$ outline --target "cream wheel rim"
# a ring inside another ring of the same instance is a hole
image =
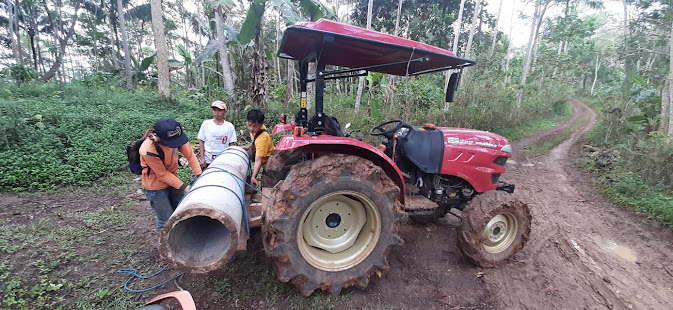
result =
[[[325,195],[312,203],[302,216],[297,233],[297,242],[300,253],[309,264],[321,270],[330,271],[339,271],[346,270],[355,266],[367,258],[375,247],[380,236],[381,226],[381,220],[380,215],[374,203],[368,198],[360,193],[349,191],[339,191]]]
[[[496,254],[504,251],[513,244],[517,234],[519,224],[515,216],[511,213],[507,212],[507,213],[498,214],[489,221],[483,232],[483,236],[485,240],[483,246],[484,250],[490,253]]]

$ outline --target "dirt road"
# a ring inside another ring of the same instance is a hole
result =
[[[508,178],[519,185],[518,194],[531,203],[533,215],[532,235],[527,247],[519,256],[520,261],[490,271],[486,279],[488,289],[501,306],[510,309],[669,309],[673,306],[673,266],[670,259],[673,255],[672,234],[670,229],[662,229],[627,210],[614,206],[598,195],[585,174],[573,167],[578,140],[596,124],[596,113],[582,102],[573,100],[574,115],[586,115],[589,121],[568,139],[545,156],[537,158],[516,158],[509,172]]]
[[[465,309],[673,309],[673,235],[671,231],[606,201],[591,185],[590,177],[573,166],[577,158],[578,140],[596,124],[597,113],[580,101],[572,100],[573,117],[557,128],[543,132],[514,143],[515,152],[537,141],[550,140],[567,130],[579,127],[569,138],[546,155],[534,157],[518,151],[509,163],[505,181],[517,184],[516,194],[530,204],[533,217],[531,237],[525,249],[506,265],[493,269],[483,269],[470,265],[461,255],[454,242],[458,222],[450,215],[435,226],[405,225],[401,233],[406,245],[391,254],[391,270],[386,279],[379,281],[367,292],[354,292],[354,299],[363,304],[383,305],[406,309],[454,308]]]

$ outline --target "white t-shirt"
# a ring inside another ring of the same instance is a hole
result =
[[[198,135],[199,140],[205,141],[204,146],[205,152],[204,156],[207,163],[211,163],[213,159],[229,146],[229,144],[237,141],[235,129],[232,123],[226,121],[221,125],[217,125],[214,121],[214,119],[204,120],[201,126]]]

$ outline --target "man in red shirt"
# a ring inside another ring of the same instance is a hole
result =
[[[178,160],[178,152],[182,153],[187,159],[194,175],[198,177],[202,172],[200,166],[182,126],[173,118],[161,118],[154,124],[154,134],[144,141],[139,150],[143,170],[142,175],[142,181],[143,189],[157,217],[157,227],[155,231],[159,232],[177,207],[184,194],[190,190],[190,186],[181,181],[177,176]]]

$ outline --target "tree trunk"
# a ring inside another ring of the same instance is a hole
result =
[[[597,81],[598,73],[600,67],[600,63],[601,55],[597,53],[596,60],[594,75],[594,78],[591,89],[590,94],[593,95],[594,93],[595,86]]]
[[[161,0],[151,0],[151,5],[152,27],[155,45],[158,76],[158,89],[160,97],[170,98],[170,79],[168,63],[168,49],[164,30],[163,17],[163,13],[161,5]]]
[[[511,40],[508,44],[507,52],[506,57],[505,72],[504,85],[507,85],[509,81],[509,64],[512,57],[511,55],[512,49],[512,43]],[[512,33],[514,26],[513,20],[515,11],[513,9],[510,18],[510,28],[508,34],[508,38],[512,38]],[[512,7],[514,7],[516,0],[512,0]]]
[[[459,11],[458,19],[456,20],[456,24],[453,43],[452,52],[457,55],[458,42],[459,44],[460,31],[462,27],[462,18],[464,9],[464,5],[466,1],[467,0],[461,0]]]
[[[255,37],[254,36],[255,44],[253,51],[253,57],[251,75],[252,73],[252,84],[253,106],[262,107],[266,106],[266,101],[268,88],[268,81],[267,70],[268,60],[266,56],[264,44],[264,33],[263,29],[264,17],[261,15],[259,24],[257,26]]]
[[[29,34],[29,36],[31,48],[32,55],[33,65],[35,72],[39,72],[38,71],[37,52],[35,46],[35,38],[34,34],[32,35]]]
[[[40,39],[39,34],[36,34],[35,38],[36,44],[37,54],[40,71],[38,72],[43,73],[47,70],[45,70],[44,62],[42,56],[40,45]]]
[[[122,0],[117,0],[117,9],[119,21],[120,28],[122,36],[122,40],[124,53],[125,67],[125,71],[126,87],[130,90],[133,86],[132,82],[131,61],[131,56],[129,47],[128,36],[126,30],[125,21],[123,11],[123,7]]]
[[[19,0],[16,0],[14,6],[15,17],[14,22],[16,41],[18,48],[19,63],[23,63],[23,53],[21,41],[19,22],[20,10],[20,5]]]
[[[289,108],[289,103],[293,96],[294,86],[293,87],[294,81],[294,62],[289,60],[287,62],[287,77],[286,94],[286,98],[284,106],[286,109]]]
[[[669,112],[670,104],[671,100],[669,99],[670,91],[670,81],[667,75],[667,78],[664,83],[661,93],[661,112],[659,126],[658,131],[664,133],[668,133],[669,121]]]
[[[504,1],[505,0],[500,0],[500,2],[496,20],[492,42],[489,52],[489,60],[491,60],[494,50],[497,39],[498,30],[501,13],[502,5]]]
[[[118,42],[113,40],[110,40],[115,43],[113,47],[111,49],[111,53],[113,69],[115,69],[115,70],[120,67],[119,66],[116,51],[116,47],[114,46],[118,46]],[[111,35],[116,38],[116,25],[114,17],[114,12],[112,8],[112,5],[110,5],[110,18],[109,16]]]
[[[222,14],[222,9],[219,5],[215,10],[216,32],[217,40],[221,42],[219,50],[221,64],[222,66],[224,83],[226,92],[231,96],[235,95],[234,94],[234,86],[232,74],[231,69],[229,65],[228,50],[226,44],[226,37],[224,33],[224,29],[225,23]]]
[[[74,9],[73,18],[70,26],[64,38],[62,38],[58,35],[58,31],[55,32],[55,36],[57,41],[59,45],[60,51],[50,69],[44,75],[39,78],[42,81],[47,81],[54,77],[59,70],[62,63],[65,52],[66,47],[68,42],[75,32],[75,26],[78,19],[78,12],[81,2],[76,0]],[[53,29],[57,29],[54,24],[52,20],[50,20]]]
[[[277,19],[276,26],[276,50],[277,52],[280,48],[281,34],[281,19],[280,14]],[[277,75],[277,81],[280,83],[282,80],[280,61],[280,57],[275,57],[276,62],[275,67],[276,67]]]
[[[399,0],[398,5],[396,21],[395,26],[395,31],[394,35],[397,36],[399,36],[399,25],[401,17],[401,12],[403,0]]]
[[[538,16],[540,9],[540,0],[535,2],[535,10],[531,26],[528,44],[525,57],[523,71],[522,69],[521,83],[521,87],[522,87],[517,95],[517,99],[516,110],[519,110],[520,108],[523,95],[523,87],[525,86],[528,72],[531,63],[532,57],[532,53],[535,41],[536,27],[538,20]]]
[[[186,22],[185,18],[186,12],[184,8],[184,1],[179,1],[178,4],[180,8],[180,17],[182,22],[183,32],[183,46],[185,51],[189,52],[189,41],[187,37],[187,30],[189,26]],[[194,83],[192,81],[192,73],[190,68],[190,64],[185,60],[185,74],[186,84],[188,88],[194,87]]]
[[[539,38],[538,33],[536,30],[535,42],[533,50],[531,66],[530,72],[533,73],[535,72],[539,48]]]
[[[7,4],[8,22],[10,27],[9,30],[9,35],[11,42],[12,47],[13,55],[17,64],[21,64],[21,58],[19,52],[20,47],[17,42],[16,37],[14,34],[15,30],[16,30],[14,26],[15,14],[14,6],[11,0],[7,0]]]
[[[631,86],[631,71],[630,58],[628,55],[628,5],[627,0],[622,0],[624,15],[623,27],[624,33],[624,68],[626,76],[622,86],[622,96],[624,100],[628,100]]]
[[[465,53],[465,58],[469,58],[476,28],[478,20],[479,20],[479,15],[481,7],[481,0],[477,0],[473,15],[472,22]],[[467,77],[467,68],[466,68],[462,70],[462,79],[466,79]]]
[[[669,59],[672,61],[669,61],[669,73],[667,78],[668,82],[668,88],[664,91],[668,91],[668,133],[669,137],[673,137],[673,24],[671,30],[671,35],[669,44],[670,48],[669,53]]]
[[[35,4],[30,4],[30,28],[28,32],[30,39],[31,49],[35,72],[38,72],[38,59],[36,45],[36,38],[38,30],[37,21],[37,17]]]
[[[361,76],[359,79],[358,87],[355,105],[355,114],[359,113],[361,101],[362,92],[364,87],[365,77]],[[373,8],[373,0],[369,0],[368,5],[367,23],[366,27],[367,29],[371,29],[372,14]]]

